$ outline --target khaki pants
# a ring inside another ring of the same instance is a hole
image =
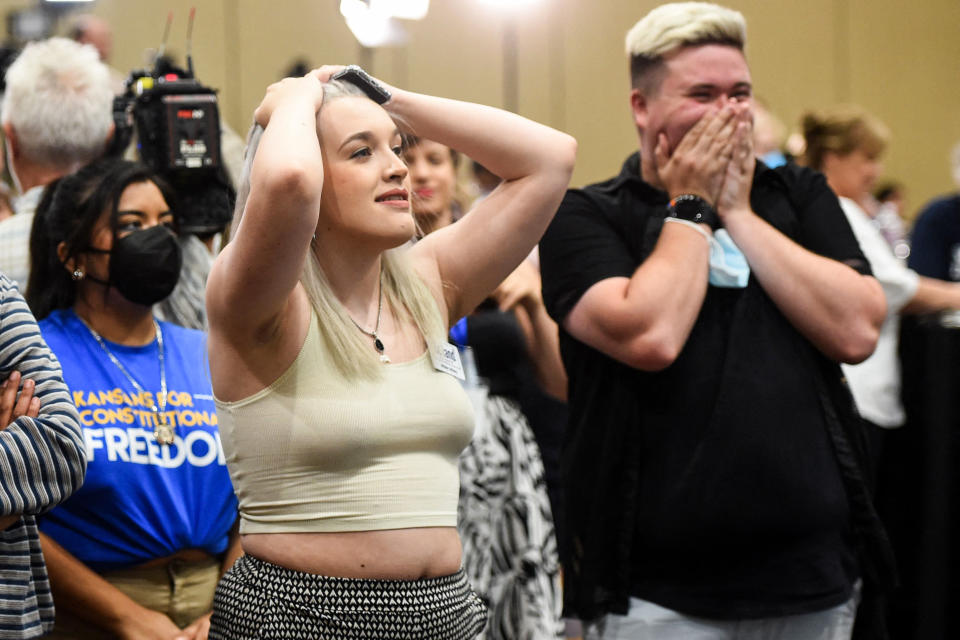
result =
[[[125,569],[107,572],[100,575],[115,587],[140,605],[168,615],[178,627],[186,627],[199,617],[211,611],[215,589],[220,576],[221,563],[213,558],[200,562],[187,562],[175,559],[163,566]],[[56,617],[54,631],[47,638],[66,640],[94,640],[109,637],[106,632],[73,615],[55,601]]]

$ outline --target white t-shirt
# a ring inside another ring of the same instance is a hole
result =
[[[916,294],[919,281],[919,275],[905,266],[893,253],[889,245],[864,211],[852,200],[841,197],[840,203],[864,254],[870,263],[874,276],[882,286],[887,304],[887,315],[882,326],[876,349],[868,359],[856,365],[843,364],[842,368],[849,382],[857,407],[864,418],[880,426],[891,428],[902,426],[905,420],[905,413],[900,399],[901,379],[900,365],[897,352],[899,333],[899,312]]]

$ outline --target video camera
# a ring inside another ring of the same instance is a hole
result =
[[[181,232],[203,235],[222,231],[230,222],[236,195],[225,170],[221,157],[221,129],[216,91],[200,83],[194,76],[192,60],[188,52],[186,70],[177,67],[161,55],[157,57],[153,70],[134,70],[125,83],[125,93],[114,98],[113,113],[115,132],[109,152],[122,156],[136,133],[138,158],[171,184],[178,196]]]

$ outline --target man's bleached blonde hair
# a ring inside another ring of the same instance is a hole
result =
[[[715,4],[702,2],[682,2],[662,5],[653,10],[635,24],[626,35],[626,52],[630,59],[631,81],[633,87],[648,95],[656,92],[662,79],[663,59],[667,54],[684,47],[712,44],[729,45],[743,51],[746,43],[746,23],[742,13]]]

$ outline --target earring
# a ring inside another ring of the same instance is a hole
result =
[[[85,273],[79,267],[73,271],[71,276],[74,281],[80,281],[85,277]]]

